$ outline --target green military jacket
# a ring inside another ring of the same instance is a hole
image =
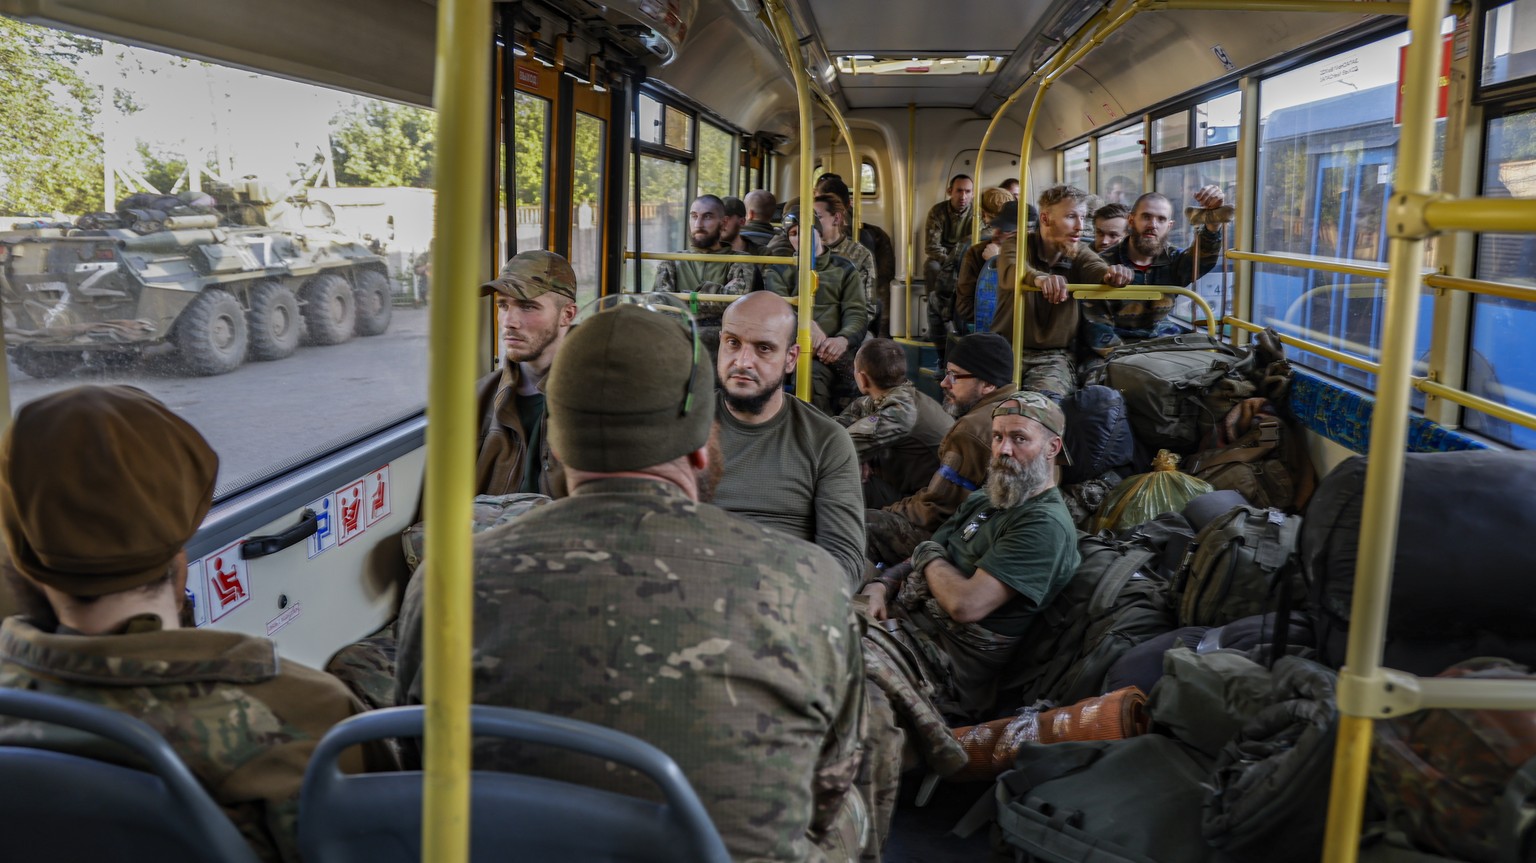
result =
[[[945,199],[931,207],[925,219],[925,260],[944,266],[957,266],[961,255],[969,245],[975,208],[973,205],[957,213],[951,207],[949,201]]]
[[[866,307],[875,308],[881,300],[880,286],[876,284],[876,269],[873,255],[870,250],[846,234],[837,243],[829,244],[826,248],[827,252],[847,259],[857,270],[863,287]]]
[[[691,782],[736,861],[825,860],[814,843],[835,820],[858,770],[863,668],[848,579],[825,550],[687,498],[678,488],[657,480],[626,477],[584,482],[567,498],[535,509],[501,528],[476,535],[474,550],[474,702],[553,713],[610,727],[648,741],[673,757]],[[474,752],[477,767],[522,770],[643,795],[654,794],[648,783],[593,763],[481,742]],[[421,702],[422,578],[419,570],[408,587],[399,621],[399,676],[401,703]]]
[[[841,336],[848,340],[850,352],[856,350],[861,342],[868,323],[868,310],[865,300],[865,289],[856,267],[848,259],[832,254],[824,253],[816,260],[814,268],[819,277],[812,312],[813,318],[828,338]],[[764,287],[789,298],[798,294],[798,268],[795,264],[768,265],[764,270]]]
[[[26,618],[13,616],[0,623],[0,686],[58,695],[111,708],[142,720],[162,734],[265,861],[298,861],[296,832],[300,790],[305,767],[320,738],[335,724],[363,709],[339,680],[294,662],[281,660],[271,640],[222,631],[181,629],[165,631],[155,615],[142,615],[128,620],[118,634],[88,636],[45,631]],[[0,718],[0,742],[98,755],[98,748],[67,728]],[[341,766],[351,772],[399,769],[394,755],[381,743],[344,752]]]
[[[909,495],[924,487],[938,468],[938,447],[955,422],[935,400],[919,392],[911,382],[904,381],[877,400],[871,396],[864,396],[851,403],[837,419],[849,432],[862,463],[870,465],[875,473],[902,495]]]

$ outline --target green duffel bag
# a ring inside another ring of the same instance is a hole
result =
[[[1300,515],[1286,515],[1278,510],[1244,506],[1235,508],[1205,525],[1195,537],[1187,564],[1175,577],[1175,588],[1179,593],[1179,626],[1219,626],[1257,614],[1304,604],[1305,588],[1296,554],[1302,522]]]
[[[1099,382],[1122,393],[1136,437],[1150,449],[1166,448],[1180,454],[1192,453],[1201,443],[1204,432],[1218,423],[1239,400],[1252,395],[1256,387],[1242,376],[1253,366],[1252,356],[1204,334],[1194,333],[1152,339],[1115,349],[1106,360]]]
[[[1148,734],[1123,740],[1025,744],[1015,763],[1015,768],[1000,777],[993,797],[983,802],[995,819],[1002,843],[1015,854],[1015,859],[1056,863],[1203,863],[1214,859],[1214,851],[1201,836],[1200,821],[1212,764],[1207,758],[1167,736]],[[956,831],[974,828],[985,808],[979,804]]]

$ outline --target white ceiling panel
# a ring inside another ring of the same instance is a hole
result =
[[[827,49],[832,55],[862,53],[921,56],[926,53],[979,53],[1006,55],[1014,50],[1036,20],[1050,5],[1050,0],[952,0],[936,3],[931,0],[807,0]]]

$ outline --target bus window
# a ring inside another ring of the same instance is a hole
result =
[[[1195,129],[1194,147],[1212,147],[1237,142],[1240,127],[1241,93],[1235,91],[1199,104],[1194,107]]]
[[[1536,0],[1516,0],[1484,11],[1483,56],[1481,82],[1484,87],[1525,79],[1536,76],[1536,34],[1532,30],[1531,23],[1536,20]]]
[[[1528,334],[1536,323],[1536,304],[1492,296],[1475,295],[1472,340],[1473,354],[1469,361],[1467,390],[1527,412],[1536,412],[1536,358]],[[1482,194],[1489,197],[1536,198],[1536,111],[1523,111],[1488,120],[1485,141],[1485,178]],[[1536,240],[1529,235],[1487,234],[1479,236],[1475,275],[1480,278],[1536,288]],[[1522,448],[1536,448],[1536,431],[1505,423],[1488,422],[1485,417],[1470,411],[1465,414],[1468,427],[1478,425],[1483,433]]]
[[[425,401],[427,298],[434,200],[430,172],[436,121],[427,111],[121,44],[80,37],[0,18],[0,48],[27,66],[10,84],[46,135],[13,137],[0,151],[0,260],[7,287],[3,308],[13,406],[80,383],[122,383],[147,390],[195,425],[220,455],[216,495],[223,497],[420,411]]]
[[[603,204],[603,191],[605,121],[579,111],[575,115],[573,130],[574,145],[572,199],[571,261],[578,283],[578,303],[583,306],[598,295],[601,281],[601,216]]]
[[[1384,263],[1387,245],[1381,219],[1392,187],[1398,129],[1394,122],[1399,48],[1407,44],[1407,34],[1397,34],[1264,80],[1260,86],[1259,195],[1255,241],[1257,250]],[[1259,263],[1254,269],[1253,299],[1256,321],[1373,361],[1379,349],[1384,299],[1381,280]],[[1373,376],[1306,352],[1298,352],[1298,362],[1367,388],[1374,387]],[[1432,299],[1425,293],[1416,336],[1416,356],[1428,350]],[[1432,243],[1426,243],[1426,256],[1432,254]],[[1443,138],[1443,119],[1437,139]]]
[[[517,90],[514,95],[515,175],[514,192],[516,204],[516,251],[542,249],[546,247],[545,221],[548,198],[548,155],[550,104],[547,99]]]
[[[873,197],[878,196],[878,185],[876,168],[870,160],[866,159],[861,161],[860,182],[860,187],[859,191],[861,195]]]
[[[1141,193],[1143,157],[1141,140],[1142,128],[1140,124],[1102,136],[1098,139],[1099,155],[1095,178],[1098,184],[1097,192],[1104,204],[1117,203],[1130,207]]]
[[[1064,151],[1064,164],[1063,183],[1087,190],[1091,189],[1091,173],[1089,163],[1089,143],[1085,142]]]
[[[1152,124],[1152,152],[1155,154],[1184,149],[1189,146],[1189,112],[1186,110],[1155,119]]]
[[[701,120],[699,124],[699,140],[697,168],[698,185],[697,194],[712,194],[722,197],[731,196],[731,173],[737,150],[734,134]]]
[[[1155,190],[1167,197],[1172,205],[1175,222],[1167,241],[1177,248],[1187,248],[1193,241],[1194,232],[1187,222],[1185,208],[1195,206],[1194,193],[1206,185],[1214,185],[1221,189],[1227,204],[1236,204],[1236,159],[1231,157],[1156,169],[1154,176]],[[1230,313],[1233,302],[1232,280],[1229,273],[1224,276],[1225,261],[1221,267],[1205,274],[1194,288],[1212,307],[1218,315]],[[1175,315],[1186,320],[1190,320],[1193,310],[1191,300],[1180,298],[1175,305]],[[1231,243],[1231,226],[1227,225],[1227,243]]]
[[[688,227],[688,173],[686,164],[646,154],[640,156],[641,202],[639,219],[641,228],[641,248],[648,251],[676,251],[686,248]],[[655,264],[651,262],[642,262],[642,288],[648,290],[654,278]]]

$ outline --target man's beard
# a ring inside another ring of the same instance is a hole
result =
[[[1164,244],[1161,238],[1147,236],[1140,233],[1132,235],[1132,244],[1139,255],[1148,256],[1157,254],[1162,248]]]
[[[990,463],[986,483],[988,497],[993,506],[1003,509],[1019,506],[1043,490],[1052,479],[1052,460],[1043,449],[1038,456],[1026,465],[1012,458],[1004,456],[994,457]]]
[[[554,326],[545,331],[535,330],[524,330],[518,334],[524,340],[521,345],[514,347],[503,344],[503,359],[512,362],[527,362],[539,357],[550,346],[557,336],[558,332],[558,326]]]
[[[714,249],[720,244],[722,235],[720,229],[717,228],[713,233],[708,233],[696,231],[691,236],[694,248],[703,250]]]
[[[759,415],[777,391],[783,388],[786,375],[782,373],[773,381],[760,380],[753,372],[739,369],[738,374],[749,375],[760,384],[760,389],[756,392],[746,395],[738,395],[729,388],[724,380],[719,381],[725,402],[733,411],[749,415]]]
[[[732,228],[722,228],[719,233],[718,237],[718,241],[727,244],[733,244],[740,234],[741,227],[739,224]]]
[[[979,399],[973,399],[969,401],[962,402],[955,398],[952,392],[946,395],[942,405],[943,409],[952,417],[957,419],[962,417],[969,413],[971,409],[975,406]]]
[[[699,502],[707,503],[713,500],[715,491],[723,475],[724,464],[719,442],[719,427],[717,423],[712,429],[706,445],[708,464],[704,469],[696,471],[697,497]]]

